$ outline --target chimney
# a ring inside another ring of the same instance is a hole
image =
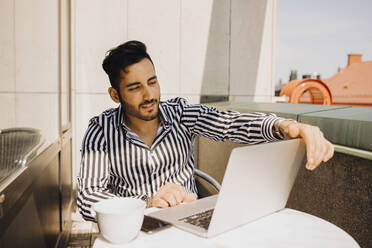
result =
[[[362,61],[362,54],[348,54],[348,65],[346,66],[350,66],[352,64],[357,63],[361,63]]]

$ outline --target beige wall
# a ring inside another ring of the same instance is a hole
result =
[[[261,101],[271,102],[274,92],[274,42],[275,20],[275,0],[263,0],[259,1],[249,0],[232,0],[231,21],[231,51],[230,74],[230,99],[237,102],[246,101]]]
[[[15,127],[31,127],[40,129],[46,140],[52,142],[58,140],[58,43],[58,0],[35,0],[31,1],[25,0],[0,0],[0,107],[0,129]]]

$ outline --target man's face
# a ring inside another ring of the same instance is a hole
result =
[[[126,68],[127,72],[121,71],[121,79],[119,87],[119,92],[118,94],[120,101],[124,108],[125,114],[128,117],[134,117],[142,120],[149,121],[158,117],[160,94],[160,88],[153,65],[147,57],[139,62]]]

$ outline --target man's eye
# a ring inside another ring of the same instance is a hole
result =
[[[150,80],[149,85],[153,85],[157,83],[157,81],[151,81]]]
[[[129,88],[129,91],[133,91],[137,89],[139,89],[138,85],[137,87],[131,88]]]

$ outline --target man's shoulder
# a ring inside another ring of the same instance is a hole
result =
[[[183,98],[179,97],[175,97],[167,100],[160,103],[161,107],[169,114],[172,115],[172,116],[181,114],[185,106],[189,105],[188,104],[187,100]]]
[[[172,106],[176,107],[183,104],[187,103],[186,99],[180,97],[176,97],[174,98],[169,99],[165,101],[160,102],[163,103],[161,104],[168,106]]]
[[[95,124],[101,126],[109,124],[113,124],[117,119],[119,112],[119,107],[114,107],[112,108],[108,108],[98,115],[92,117],[89,122],[91,124]]]
[[[199,105],[197,104],[190,104],[185,98],[179,97],[174,97],[176,98],[172,98],[165,101],[162,101],[161,103],[163,107],[168,107],[176,109],[177,108],[183,109],[183,108],[195,105]]]

